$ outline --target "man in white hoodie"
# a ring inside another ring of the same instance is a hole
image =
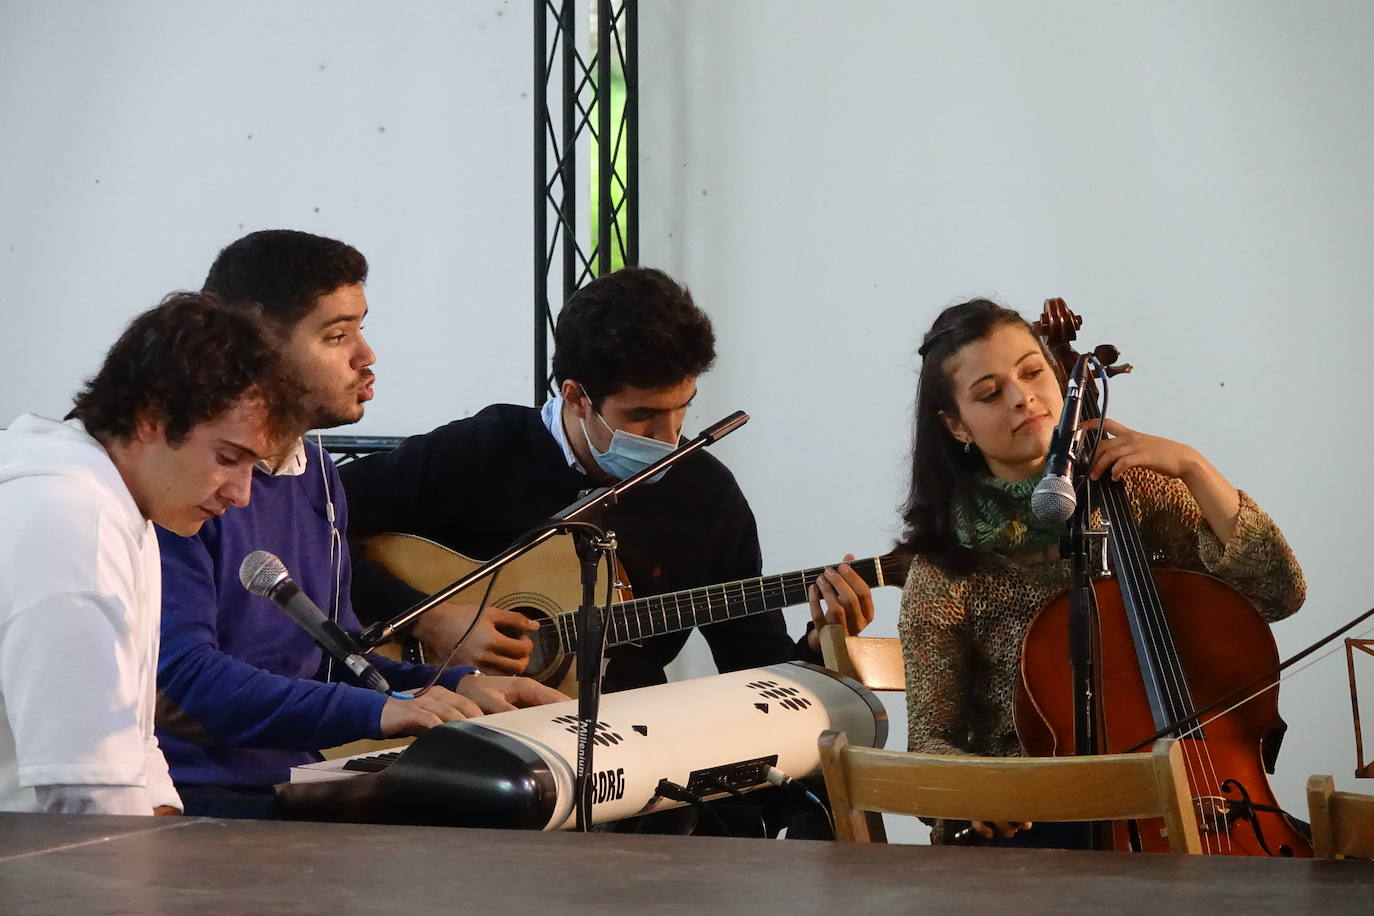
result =
[[[65,423],[25,414],[0,433],[0,810],[146,815],[179,813],[181,806],[152,730],[162,581],[155,523],[187,537],[228,507],[248,504],[253,462],[275,453],[284,431],[295,427],[300,388],[284,375],[273,347],[252,317],[222,308],[211,296],[181,292],[136,318],[110,350],[101,369],[79,393]]]

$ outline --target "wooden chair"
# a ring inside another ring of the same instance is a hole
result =
[[[819,636],[824,664],[828,668],[857,681],[872,690],[901,691],[905,689],[905,674],[900,642],[897,638],[864,637],[848,635],[842,626],[831,624],[822,628]]]
[[[826,730],[819,739],[820,756],[838,839],[865,842],[886,842],[879,812],[940,818],[1006,821],[1072,821],[1164,818],[1172,852],[1200,853],[1200,842],[1179,747],[1170,738],[1157,742],[1150,753],[1058,758],[996,758],[932,755],[849,746],[845,734]]]
[[[1317,858],[1342,858],[1347,857],[1374,858],[1374,796],[1335,791],[1332,777],[1328,775],[1314,775],[1309,778],[1307,790],[1314,854]]]

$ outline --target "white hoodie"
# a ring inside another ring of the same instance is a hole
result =
[[[148,814],[158,805],[181,806],[153,732],[161,591],[159,548],[151,523],[144,519],[107,452],[77,421],[59,422],[25,414],[0,434],[0,810]]]

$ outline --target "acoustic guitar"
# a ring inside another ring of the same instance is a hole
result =
[[[575,688],[570,671],[577,631],[581,596],[580,571],[575,551],[568,539],[553,539],[543,543],[500,570],[487,605],[519,612],[541,624],[532,636],[533,648],[525,675],[567,691]],[[647,638],[807,603],[809,586],[823,573],[823,567],[743,580],[637,599],[623,583],[606,624],[609,646],[635,643]],[[382,534],[364,541],[363,552],[409,586],[427,594],[434,593],[482,564],[428,539],[406,534]],[[903,585],[911,560],[910,555],[891,554],[853,561],[849,564],[871,588]],[[454,595],[453,602],[477,605],[488,587],[485,578]],[[421,646],[431,661],[442,659],[449,647]]]

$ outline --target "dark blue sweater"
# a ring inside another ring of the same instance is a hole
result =
[[[272,476],[254,471],[251,505],[207,522],[195,537],[183,538],[158,528],[163,570],[163,616],[159,671],[158,736],[176,784],[266,787],[289,779],[289,767],[319,760],[316,750],[364,738],[379,738],[384,696],[353,684],[352,675],[329,662],[311,638],[270,601],[247,592],[238,579],[240,563],[252,550],[267,550],[280,558],[301,590],[330,615],[336,598],[335,568],[338,564],[338,622],[346,631],[360,629],[349,598],[351,572],[346,544],[335,546],[336,564],[330,564],[331,524],[327,515],[324,480],[327,473],[339,532],[346,531],[347,515],[343,491],[333,462],[307,441],[307,469],[301,476]],[[435,669],[370,657],[395,689],[420,687]],[[439,683],[452,688],[470,668],[446,671]]]

